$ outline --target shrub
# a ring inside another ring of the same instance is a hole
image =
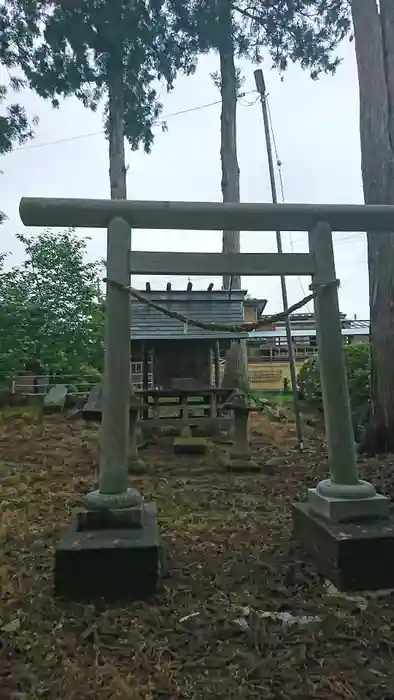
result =
[[[370,395],[370,350],[369,343],[358,343],[344,346],[345,358],[354,429],[357,431],[358,426],[363,425],[368,419]],[[322,399],[318,356],[317,355],[305,361],[298,374],[298,383],[300,391],[306,402],[320,409],[322,408]]]
[[[74,376],[67,374],[64,375],[60,374],[53,374],[51,377],[51,384],[61,383],[65,383],[68,389],[68,393],[74,395],[88,393],[92,389],[94,384],[99,384],[102,380],[102,373],[95,368],[89,365],[81,365],[78,372]]]
[[[78,374],[77,383],[78,381],[78,391],[89,391],[92,389],[92,385],[98,384],[102,381],[103,377],[101,372],[95,368],[89,365],[82,365]]]

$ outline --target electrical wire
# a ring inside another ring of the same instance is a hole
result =
[[[39,148],[56,145],[68,142],[100,135],[104,134],[104,130],[99,130],[99,131],[67,137],[53,141],[36,144],[32,144],[15,148],[7,155],[11,155],[16,152],[24,151]],[[215,101],[193,107],[180,110],[163,116],[158,120],[155,121],[153,125],[157,127],[163,127],[168,119],[205,109],[222,103],[220,99]],[[248,95],[256,93],[256,90],[252,90],[241,94],[237,97],[239,101]],[[254,102],[249,104],[247,103],[241,106],[253,106]]]
[[[350,235],[345,237],[341,236],[339,240],[335,240],[335,244],[336,246],[347,241],[352,240],[359,239],[360,241],[363,240],[358,237],[360,236],[364,236],[366,235],[362,232],[358,233],[354,233]],[[293,240],[293,244],[304,242],[305,238],[301,238]]]
[[[12,153],[50,146],[95,136],[101,135],[105,132],[102,130],[68,137],[52,141],[36,144],[31,144],[13,149],[7,156],[12,155]],[[278,173],[280,193],[282,202],[285,202],[283,175],[282,169],[283,164],[279,156],[275,132],[274,133],[273,122],[268,99],[267,100],[267,107],[270,123],[270,127],[275,154]],[[165,115],[154,124],[160,126],[167,120],[172,118],[204,109],[220,104],[221,100],[216,101],[185,109]],[[260,99],[258,95],[255,100],[251,102],[244,101],[243,104],[241,100],[248,95],[255,94],[257,90],[252,90],[242,93],[238,96],[241,106],[251,107],[258,103]],[[342,237],[336,244],[337,245],[348,240],[352,240],[364,234],[360,232],[352,234],[346,237]],[[304,242],[304,238],[293,240],[291,232],[288,232],[293,253],[293,248],[294,244]]]
[[[275,134],[273,126],[273,121],[268,100],[267,98],[267,108],[270,124],[270,128],[278,172],[279,184],[282,202],[286,202],[285,201],[283,174],[283,164],[280,158]],[[341,236],[339,240],[335,241],[335,246],[341,245],[347,241],[356,239],[363,240],[358,237],[366,235],[361,232],[359,233],[355,233],[345,237]],[[305,238],[294,240],[291,232],[288,232],[291,252],[294,253],[294,244],[305,241]],[[301,291],[304,297],[307,296],[300,276],[297,276]],[[364,261],[357,261],[357,264],[363,264]]]
[[[283,173],[283,163],[279,157],[276,139],[273,127],[273,122],[272,118],[269,103],[267,99],[267,109],[270,123],[270,127],[271,133],[276,159],[281,196],[282,202],[285,202],[284,190]],[[345,237],[341,236],[340,240],[336,241],[336,245],[340,243],[344,242],[348,240],[352,240],[357,237],[361,235],[366,235],[362,232],[358,232]],[[292,233],[288,232],[290,239],[291,246],[295,243],[301,242],[305,239],[292,240]],[[293,247],[292,248],[292,252],[294,252]]]
[[[86,133],[42,143],[36,144],[31,144],[15,148],[8,156],[13,153],[33,149],[48,147],[104,134],[104,130],[100,130],[94,132]],[[267,94],[267,107],[270,125],[270,128],[275,155],[278,174],[280,193],[282,202],[285,201],[283,174],[283,165],[279,155],[276,137],[273,125],[273,121]],[[215,101],[180,110],[164,115],[153,124],[157,127],[162,127],[167,120],[186,114],[195,112],[221,104],[221,99]],[[244,107],[252,107],[259,102],[259,94],[254,101],[248,101],[243,98],[256,93],[256,89],[239,94],[238,98],[239,104]],[[306,239],[302,238],[294,240],[291,232],[288,232],[291,252],[294,252],[294,245],[302,242]],[[353,240],[363,234],[361,233],[355,233],[349,236],[340,238],[336,245],[341,244],[349,240]],[[305,297],[305,291],[300,277],[298,275],[298,279],[302,293]],[[202,281],[212,279],[209,277],[196,277]]]
[[[245,100],[241,101],[242,96],[239,96],[238,100],[239,98],[240,103],[242,106],[251,107],[258,103],[260,100],[260,98],[258,94],[254,101],[249,101]],[[244,94],[248,94],[250,93],[246,93]]]

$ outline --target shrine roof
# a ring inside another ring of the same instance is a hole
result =
[[[141,290],[142,295],[171,311],[175,311],[189,318],[206,323],[221,323],[231,325],[239,325],[244,323],[244,309],[243,304],[246,294],[245,290],[232,290],[230,294],[228,290],[162,290]],[[182,340],[199,339],[234,339],[247,338],[248,333],[232,333],[224,331],[214,331],[202,329],[189,325],[185,334],[185,324],[178,319],[168,317],[159,311],[138,300],[133,299],[131,313],[131,336],[133,340],[174,339]]]

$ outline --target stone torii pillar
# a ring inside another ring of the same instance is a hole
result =
[[[394,586],[394,569],[390,572],[384,559],[394,554],[394,527],[388,525],[390,506],[389,499],[377,493],[372,483],[359,479],[343,345],[343,340],[339,310],[331,227],[323,222],[316,225],[309,233],[309,247],[315,263],[315,272],[311,288],[317,291],[320,285],[328,285],[315,299],[315,317],[329,466],[329,477],[319,482],[315,488],[308,489],[307,502],[293,506],[294,537],[301,542],[314,558],[320,571],[331,579],[340,589],[386,588]],[[383,546],[382,557],[378,557],[373,567],[369,566],[367,561],[375,560],[379,546]]]
[[[351,520],[356,517],[387,516],[389,511],[389,502],[387,498],[376,493],[374,486],[370,483],[359,479],[344,353],[338,298],[337,284],[332,284],[315,299],[315,317],[321,379],[323,404],[329,457],[330,477],[320,482],[315,489],[308,489],[308,500],[311,507],[315,512],[333,521],[342,521]],[[315,262],[316,272],[313,278],[312,289],[320,285],[335,282],[335,267],[331,229],[326,223],[319,223],[309,234],[309,247]]]
[[[128,517],[133,522],[142,523],[143,498],[137,489],[128,487],[129,410],[131,393],[130,362],[130,335],[131,307],[129,295],[107,282],[106,305],[106,325],[105,358],[101,436],[101,448],[99,478],[99,488],[86,495],[85,504],[88,511],[107,509],[117,513],[125,523]],[[111,221],[108,231],[107,250],[107,278],[128,286],[130,282],[129,267],[129,254],[131,242],[131,228],[122,218],[116,218]]]
[[[96,595],[108,597],[143,597],[155,592],[158,583],[159,563],[159,541],[155,503],[145,503],[139,491],[129,486],[128,468],[130,431],[129,418],[131,393],[130,370],[130,335],[131,305],[129,295],[108,282],[106,300],[105,361],[101,437],[101,450],[98,488],[87,494],[84,509],[78,515],[77,520],[57,550],[55,565],[55,590],[58,594],[75,597],[90,597]],[[108,226],[107,247],[107,278],[129,286],[131,227],[123,218],[114,218]]]

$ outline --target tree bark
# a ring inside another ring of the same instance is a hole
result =
[[[232,342],[229,349],[226,354],[226,363],[224,369],[222,381],[222,388],[233,389],[231,390],[238,389],[244,392],[248,392],[249,386],[248,378],[247,357],[246,349],[242,346],[245,345],[245,341],[239,342]]]
[[[360,132],[363,187],[365,204],[394,204],[394,3],[390,0],[380,0],[380,14],[375,0],[352,0],[352,12],[359,83],[360,103]],[[367,232],[368,252],[370,312],[371,378],[371,420],[360,449],[370,454],[394,451],[394,364],[392,358],[394,342],[394,236],[393,232],[381,233]]]
[[[110,71],[108,88],[109,96],[109,170],[111,199],[127,199],[126,180],[125,149],[124,144],[124,85],[122,65],[115,67]]]
[[[219,19],[222,31],[222,38],[219,45],[220,69],[220,83],[222,107],[221,112],[221,145],[220,154],[221,158],[222,178],[221,185],[223,202],[240,202],[239,170],[237,152],[236,125],[237,93],[237,84],[234,54],[234,44],[232,34],[233,26],[231,4],[226,0],[221,3]],[[240,252],[240,231],[223,231],[222,252]],[[232,289],[241,289],[241,276],[233,276],[232,281]],[[223,289],[230,289],[230,276],[223,276]]]
[[[221,30],[221,40],[218,46],[220,61],[220,85],[222,106],[221,113],[221,146],[220,151],[222,175],[221,185],[223,202],[240,202],[240,175],[237,152],[237,126],[236,122],[237,100],[237,77],[235,65],[235,51],[233,37],[232,3],[228,0],[223,0],[220,4],[219,19]],[[244,392],[248,386],[247,355],[246,340],[238,343],[232,343],[226,356],[225,381],[233,388],[241,388]],[[222,246],[222,252],[240,253],[240,232],[232,230],[223,231]],[[231,277],[226,274],[223,278],[223,289],[241,289],[241,277],[238,275]]]
[[[388,96],[389,118],[389,136],[392,149],[394,142],[394,3],[390,0],[380,0],[380,14],[382,26],[383,43],[383,47],[386,76],[386,81]]]

